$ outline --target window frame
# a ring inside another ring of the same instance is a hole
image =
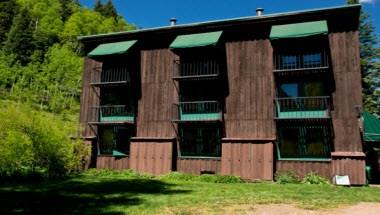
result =
[[[278,160],[298,160],[303,161],[301,160],[308,161],[330,161],[331,159],[332,142],[331,129],[328,125],[285,125],[277,127],[277,139],[276,143],[277,153]],[[324,134],[322,141],[323,146],[324,154],[323,156],[317,156],[313,157],[312,155],[305,153],[302,156],[301,148],[306,149],[309,143],[311,142],[307,142],[307,138],[308,130],[313,129],[321,129]],[[292,156],[283,156],[281,152],[281,146],[283,138],[284,129],[294,129],[298,129],[297,143],[296,141],[296,145],[297,154]]]

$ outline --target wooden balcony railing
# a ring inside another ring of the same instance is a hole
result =
[[[173,117],[173,121],[221,121],[222,119],[222,109],[220,103],[217,101],[193,101],[191,102],[182,102],[175,104],[174,105]]]
[[[105,106],[101,106],[93,107],[91,115],[91,123],[134,123],[135,119],[135,110],[133,105],[107,105]]]
[[[320,96],[318,97],[299,97],[275,98],[276,119],[296,119],[319,118],[330,118],[330,98],[327,96]]]
[[[329,68],[329,54],[325,51],[315,51],[317,52],[294,53],[282,53],[280,52],[274,55],[274,72],[280,72],[298,70],[325,70]]]
[[[103,68],[103,69],[100,67],[93,70],[91,74],[91,84],[94,85],[115,85],[126,84],[130,82],[130,74],[126,67],[120,66],[121,67]]]
[[[178,61],[174,61],[174,70],[173,79],[187,79],[208,78],[217,78],[220,74],[221,67],[220,63],[216,60],[201,60],[199,61],[186,62]]]

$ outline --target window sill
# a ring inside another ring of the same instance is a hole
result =
[[[119,155],[105,154],[99,154],[96,156],[101,157],[109,157],[122,158],[129,157],[129,155]]]
[[[316,158],[282,158],[280,159],[276,159],[279,161],[293,161],[310,162],[331,162],[331,159],[329,158],[318,158],[320,159]]]
[[[208,160],[206,159],[211,160],[221,160],[221,157],[220,156],[218,157],[202,156],[179,156],[176,158],[181,159],[201,159]]]

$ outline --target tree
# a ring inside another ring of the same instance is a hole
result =
[[[112,0],[108,0],[108,1],[103,7],[103,13],[102,15],[106,17],[111,17],[115,19],[119,18],[118,17],[117,11],[116,10],[112,2]]]
[[[117,11],[112,2],[112,0],[108,0],[106,4],[103,5],[100,0],[96,0],[94,8],[95,11],[100,13],[103,16],[107,18],[114,18],[116,20],[118,17]]]
[[[1,1],[0,4],[0,44],[5,41],[7,37],[7,33],[8,33],[11,27],[13,21],[13,17],[17,14],[18,7],[15,1],[16,0],[8,0],[6,1]]]
[[[375,33],[375,28],[372,22],[368,13],[362,11],[360,17],[359,35],[360,45],[360,49],[361,63],[363,90],[364,106],[366,110],[370,112],[375,114],[380,115],[380,101],[379,97],[380,81],[380,65],[377,61],[380,55],[380,49],[378,46],[378,39]],[[360,2],[357,0],[347,0],[347,4],[357,4]]]
[[[13,23],[4,45],[4,52],[8,55],[14,54],[16,60],[20,62],[22,65],[26,65],[29,61],[34,49],[33,33],[33,29],[31,25],[32,21],[31,17],[27,9],[23,8],[18,15],[14,18]]]

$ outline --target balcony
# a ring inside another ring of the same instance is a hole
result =
[[[321,72],[326,72],[329,67],[329,54],[325,51],[316,51],[312,52],[290,53],[282,53],[280,52],[274,55],[274,73],[289,73],[293,74],[299,72],[308,72],[312,73]]]
[[[175,104],[173,120],[175,122],[182,122],[203,121],[221,121],[222,119],[222,111],[220,103],[217,101],[193,101],[191,102],[181,102],[177,104]]]
[[[319,97],[297,97],[277,98],[275,99],[276,115],[276,119],[311,119],[326,118],[330,118],[330,98],[326,96],[321,96]]]
[[[198,60],[196,61],[183,61],[185,62],[178,61],[174,61],[174,65],[175,67],[173,77],[173,79],[179,80],[182,79],[215,79],[219,77],[220,73],[221,67],[220,63],[216,60]]]
[[[129,72],[125,66],[121,66],[119,67],[115,67],[103,68],[99,67],[93,70],[91,74],[91,85],[95,86],[116,85],[124,85],[130,82],[130,76]]]
[[[123,105],[106,105],[108,106],[103,106],[93,107],[90,124],[117,124],[130,123],[134,123],[135,119],[135,114],[134,107],[130,105],[129,106]]]

